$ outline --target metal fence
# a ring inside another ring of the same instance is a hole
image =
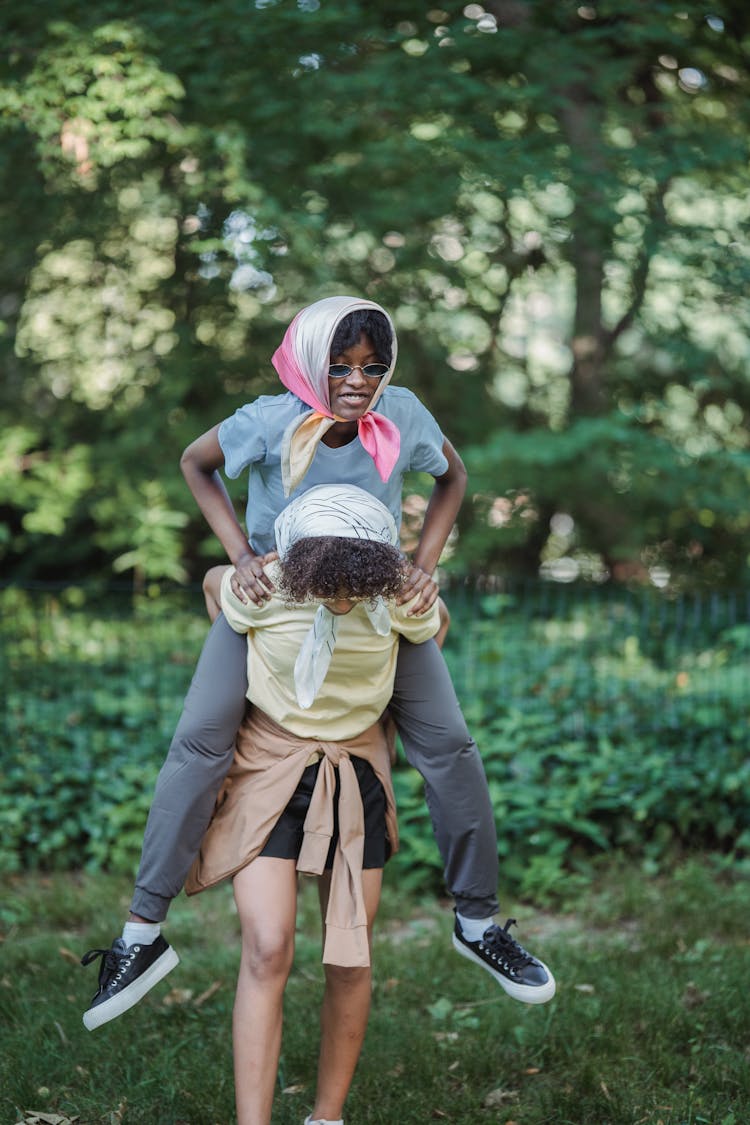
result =
[[[451,584],[445,594],[458,628],[451,630],[447,655],[460,696],[476,706],[479,717],[513,707],[527,717],[555,714],[559,730],[572,737],[593,729],[620,737],[647,729],[677,728],[693,721],[741,720],[750,714],[750,590],[676,594],[654,589],[564,585],[552,583],[512,585],[488,581]]]
[[[703,719],[743,723],[750,713],[750,590],[675,594],[668,591],[540,583],[517,585],[489,579],[468,581],[452,578],[442,588],[452,616],[445,652],[462,705],[474,721],[487,721],[495,714],[515,711],[529,721],[547,716],[568,736],[581,736],[594,729],[616,737],[649,727],[672,728]],[[207,626],[199,589],[155,589],[136,596],[127,588],[55,587],[37,585],[0,590],[0,664],[4,701],[11,692],[15,701],[52,697],[90,713],[109,674],[137,682],[141,705],[152,705],[155,720],[168,726],[174,722]]]

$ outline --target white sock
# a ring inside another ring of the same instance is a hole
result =
[[[126,922],[123,928],[122,937],[127,947],[137,943],[141,945],[149,945],[153,943],[160,934],[160,923],[146,923]]]
[[[314,1119],[309,1115],[305,1120],[304,1125],[344,1125],[343,1119],[332,1120],[330,1119]]]
[[[481,940],[485,932],[494,922],[494,916],[480,919],[468,918],[463,915],[459,912],[455,912],[460,924],[462,932],[467,941],[473,942]]]

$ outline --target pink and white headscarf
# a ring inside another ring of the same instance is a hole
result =
[[[291,424],[283,437],[281,456],[282,479],[285,494],[289,495],[300,483],[310,466],[321,438],[338,419],[331,410],[328,382],[331,345],[339,322],[351,312],[362,309],[372,309],[386,316],[392,335],[392,353],[389,371],[380,381],[366,413],[358,420],[358,435],[363,446],[372,458],[382,481],[388,480],[398,459],[400,448],[400,433],[395,423],[372,409],[392,378],[397,356],[397,339],[391,319],[382,307],[371,301],[348,296],[335,296],[322,299],[300,311],[289,326],[279,347],[271,359],[283,384],[312,409]]]

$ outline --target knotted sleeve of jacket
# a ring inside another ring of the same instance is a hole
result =
[[[282,728],[256,707],[250,709],[239,731],[233,764],[218,798],[214,815],[186,880],[185,891],[192,895],[237,873],[258,855],[291,797],[312,757],[320,757],[321,763],[304,826],[303,844],[297,862],[298,871],[319,875],[323,873],[333,833],[336,766],[340,783],[338,805],[339,836],[334,856],[326,918],[323,962],[350,967],[367,966],[370,962],[362,881],[364,838],[364,814],[358,780],[351,759],[353,755],[368,761],[383,785],[386,798],[386,829],[392,854],[398,849],[398,834],[388,748],[382,725],[378,722],[351,740],[332,742],[302,738]]]

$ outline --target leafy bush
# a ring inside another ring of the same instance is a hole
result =
[[[745,604],[733,597],[668,601],[658,595],[538,589],[511,594],[448,593],[453,621],[445,650],[469,725],[480,747],[495,810],[502,883],[536,899],[575,885],[597,854],[618,849],[656,871],[680,849],[698,847],[740,852],[750,848],[750,761],[747,755],[747,718],[750,677],[750,626],[736,621]],[[429,839],[429,822],[414,773],[396,775],[403,850],[396,858],[405,878],[417,883],[426,871],[439,878],[439,859]]]
[[[5,590],[2,596],[5,623],[13,621],[14,634],[4,636],[5,706],[4,768],[0,785],[0,868],[7,870],[85,867],[130,872],[137,860],[156,775],[165,755],[205,628],[201,621],[170,600],[145,599],[132,604],[121,594],[87,602],[76,590],[41,597],[19,590]]]
[[[750,844],[750,765],[746,751],[746,721],[750,675],[750,631],[726,600],[707,614],[686,603],[670,605],[624,595],[551,594],[544,588],[514,595],[458,590],[448,594],[453,620],[445,650],[465,712],[482,753],[496,815],[503,887],[538,899],[571,887],[590,873],[593,858],[604,852],[622,851],[655,871],[683,847],[746,850]],[[166,751],[205,630],[196,593],[136,599],[104,594],[98,600],[70,590],[52,596],[7,589],[1,596],[7,630],[2,645],[6,690],[4,765],[0,786],[0,865],[4,870],[84,868],[131,872],[136,866],[155,778]],[[399,763],[395,777],[403,849],[394,860],[402,885],[433,889],[441,887],[441,867],[418,774]]]

